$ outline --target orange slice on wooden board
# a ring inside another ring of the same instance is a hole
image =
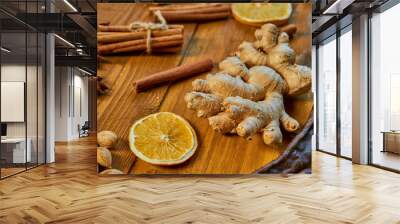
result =
[[[260,26],[266,23],[272,23],[276,25],[282,25],[287,24],[289,19],[292,12],[292,5],[289,3],[236,3],[232,5],[232,13],[235,19],[242,23],[249,25],[256,26]]]
[[[185,119],[171,112],[159,112],[145,117],[135,122],[131,127],[129,139],[132,152],[141,159],[151,164],[158,165],[174,165],[182,163],[189,159],[194,153],[197,147],[197,139],[195,131]]]

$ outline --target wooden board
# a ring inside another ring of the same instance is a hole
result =
[[[133,82],[138,79],[147,75],[183,64],[206,58],[212,58],[215,64],[232,54],[243,40],[252,41],[255,28],[241,24],[233,19],[197,24],[185,24],[185,44],[182,51],[178,54],[162,55],[132,55],[106,57],[112,62],[101,65],[99,71],[111,85],[112,91],[109,95],[98,97],[98,130],[111,130],[116,132],[121,138],[113,152],[113,167],[134,174],[238,174],[251,173],[275,159],[282,153],[295,134],[284,133],[284,144],[280,146],[266,146],[259,135],[250,141],[237,136],[227,136],[215,132],[210,128],[206,119],[197,118],[194,111],[187,109],[183,97],[185,93],[191,90],[191,83],[195,78],[204,77],[205,74],[173,84],[156,88],[144,93],[136,94],[133,88]],[[155,166],[135,158],[129,149],[127,138],[130,126],[139,118],[158,111],[169,111],[179,114],[188,120],[197,132],[199,142],[199,146],[194,156],[183,164],[172,167],[165,167]],[[98,23],[107,21],[114,25],[128,24],[136,20],[151,21],[145,4],[105,4],[98,4]],[[311,4],[296,4],[290,23],[295,23],[299,29],[295,39],[292,43],[295,51],[302,55],[301,59],[310,65],[311,37],[310,33],[311,15]],[[286,100],[286,110],[303,125],[311,113],[313,105],[311,93],[304,96]]]

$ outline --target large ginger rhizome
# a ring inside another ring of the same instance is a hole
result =
[[[215,74],[209,74],[205,80],[197,79],[192,83],[193,91],[186,94],[185,99],[188,108],[195,110],[198,116],[208,118],[210,124],[214,130],[224,133],[235,133],[243,137],[249,138],[258,132],[262,132],[265,144],[281,143],[283,139],[280,124],[286,131],[293,132],[299,128],[299,124],[296,120],[286,113],[283,102],[283,95],[294,96],[302,94],[309,91],[311,87],[311,69],[306,66],[295,64],[295,51],[290,48],[288,35],[272,24],[265,24],[255,32],[256,42],[244,42],[240,45],[236,56],[227,58],[219,63],[219,72]]]

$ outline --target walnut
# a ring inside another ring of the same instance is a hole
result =
[[[105,170],[101,172],[100,171],[100,175],[111,175],[124,174],[123,172],[117,169],[107,169]]]
[[[110,151],[107,148],[103,147],[97,147],[97,160],[98,164],[106,168],[111,168],[112,162],[112,155]]]
[[[97,134],[97,142],[100,147],[104,147],[109,149],[114,147],[115,143],[116,143],[118,138],[116,134],[114,132],[110,131],[102,131]]]

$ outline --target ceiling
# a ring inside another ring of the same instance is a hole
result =
[[[68,4],[69,3],[76,9],[80,12],[96,12],[96,6],[97,0],[67,0],[67,2],[63,0],[47,0],[48,4],[47,6],[51,7],[53,12],[57,13],[62,12],[75,12]],[[1,0],[0,7],[7,8],[11,11],[17,12],[17,11],[21,12],[36,13],[46,13],[46,0]],[[48,8],[47,12],[51,11]]]
[[[313,9],[312,26],[313,44],[316,44],[334,34],[338,30],[342,29],[352,23],[353,18],[367,12],[372,11],[391,0],[313,0]]]
[[[42,48],[42,44],[38,46],[35,36],[39,33],[48,32],[56,33],[60,38],[55,38],[56,65],[59,63],[58,59],[62,58],[61,64],[65,64],[72,65],[67,61],[72,61],[78,63],[74,66],[80,66],[79,62],[83,61],[86,68],[95,71],[97,66],[96,61],[96,25],[97,19],[96,4],[97,0],[47,0],[47,5],[45,0],[0,0],[0,27],[2,31],[2,45],[12,51],[7,53],[2,50],[2,60],[9,58],[6,60],[25,62],[25,56],[29,59],[37,56],[36,52]],[[66,43],[66,41],[74,45]],[[75,57],[73,59],[67,57]],[[80,57],[85,57],[80,60]]]

